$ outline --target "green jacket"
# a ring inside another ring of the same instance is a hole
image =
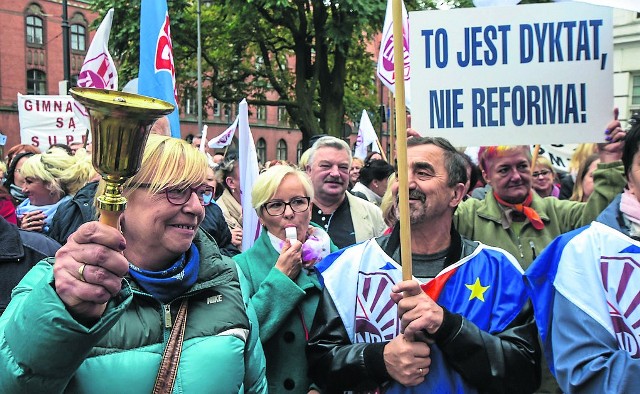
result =
[[[163,305],[146,293],[129,277],[124,281],[122,290],[110,301],[104,314],[92,327],[85,327],[71,316],[56,293],[51,262],[43,260],[28,273],[13,292],[13,298],[0,320],[0,392],[5,393],[151,393],[170,328],[166,327],[165,312],[168,308],[174,318],[183,297],[190,298],[183,346],[174,393],[239,392],[266,392],[265,361],[258,335],[258,327],[254,311],[241,290],[246,281],[232,260],[221,256],[214,241],[204,231],[199,231],[194,241],[201,255],[198,281],[182,296],[167,305]]]
[[[597,169],[594,173],[594,190],[588,201],[584,203],[558,199],[553,197],[543,198],[534,193],[531,207],[536,210],[546,226],[541,230],[535,230],[527,219],[517,234],[512,228],[504,229],[502,223],[502,209],[491,192],[487,194],[484,200],[468,199],[459,205],[454,216],[454,225],[460,234],[470,239],[482,242],[488,245],[501,248],[515,256],[525,270],[531,263],[554,238],[564,233],[591,223],[623,189],[626,184],[622,163],[618,162],[599,164]]]
[[[233,257],[247,277],[250,283],[250,295],[257,314],[260,327],[260,338],[263,344],[267,363],[267,380],[270,393],[308,393],[311,383],[307,375],[307,363],[305,352],[309,330],[313,321],[322,290],[315,271],[309,271],[303,268],[294,282],[274,266],[280,254],[272,246],[267,232],[264,228],[260,236],[249,250]],[[331,252],[338,248],[331,244]]]

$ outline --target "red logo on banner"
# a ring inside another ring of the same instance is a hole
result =
[[[176,104],[178,99],[175,81],[175,70],[172,49],[172,43],[170,35],[170,22],[168,14],[166,14],[164,23],[159,34],[156,47],[155,62],[155,73],[165,71],[170,73],[172,80]]]

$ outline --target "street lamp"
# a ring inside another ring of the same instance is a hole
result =
[[[203,125],[202,124],[202,79],[201,54],[202,50],[201,39],[201,0],[197,0],[197,67],[197,105],[198,133],[202,132]],[[204,0],[204,5],[208,7],[212,3],[208,0]]]
[[[198,131],[196,134],[202,132],[202,97],[201,56],[201,1],[199,0],[197,2],[197,103],[198,107],[197,109]]]

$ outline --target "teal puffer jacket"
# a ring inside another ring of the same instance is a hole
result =
[[[199,231],[194,242],[201,255],[198,281],[187,293],[165,306],[146,293],[129,277],[118,295],[110,301],[103,317],[89,329],[73,319],[55,292],[52,262],[42,261],[31,270],[14,290],[12,300],[0,320],[0,393],[34,392],[125,393],[151,393],[170,328],[167,324],[167,312],[172,313],[172,322],[183,297],[190,298],[184,342],[174,393],[266,393],[265,360],[259,337],[257,319],[245,290],[246,280],[233,261],[220,255],[215,243],[204,231]]]

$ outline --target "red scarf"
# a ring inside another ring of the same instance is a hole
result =
[[[532,202],[532,198],[533,192],[531,191],[523,202],[519,204],[513,204],[506,202],[499,197],[495,192],[493,194],[497,202],[506,207],[511,208],[519,212],[524,214],[525,216],[531,223],[536,230],[541,230],[544,228],[544,224],[537,212],[532,208],[530,206]]]

